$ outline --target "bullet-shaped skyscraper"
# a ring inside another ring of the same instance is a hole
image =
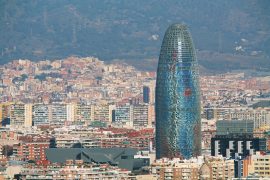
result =
[[[198,66],[191,36],[186,26],[179,24],[172,24],[167,30],[164,37],[161,48],[158,65],[156,87],[156,158],[169,157],[167,158],[179,157],[187,159],[201,154],[201,133],[200,100],[200,90],[199,83]]]

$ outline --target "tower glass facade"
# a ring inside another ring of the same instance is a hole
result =
[[[191,157],[200,155],[201,151],[201,128],[200,105],[200,98],[198,66],[190,33],[185,25],[177,24],[173,24],[166,31],[162,44],[160,53],[157,73],[156,90],[156,154],[157,158],[167,157],[171,158],[176,157],[185,158],[187,159]]]

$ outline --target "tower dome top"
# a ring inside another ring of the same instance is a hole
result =
[[[170,25],[168,29],[187,29],[187,26],[185,24],[175,23],[171,25]]]

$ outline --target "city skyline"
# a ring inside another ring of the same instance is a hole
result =
[[[123,177],[127,179],[142,178],[146,180],[162,178],[221,178],[246,177],[259,172],[261,177],[269,177],[269,171],[264,163],[257,164],[262,160],[268,162],[269,156],[266,152],[270,150],[270,137],[268,133],[270,129],[270,108],[264,101],[270,98],[270,78],[265,75],[238,71],[224,74],[200,76],[200,84],[202,105],[201,124],[202,136],[201,143],[203,156],[194,157],[190,159],[166,158],[156,159],[155,126],[154,94],[156,73],[139,71],[133,67],[121,63],[107,64],[93,57],[83,58],[70,57],[62,60],[33,62],[26,60],[19,60],[0,66],[1,75],[0,84],[0,117],[3,127],[0,128],[0,159],[3,163],[0,176],[14,178],[13,164],[7,164],[18,160],[26,164],[15,166],[25,171],[16,171],[20,177],[56,178],[75,177],[94,178]],[[90,157],[101,150],[110,152],[111,157],[118,157],[128,164],[129,169],[123,171],[122,166],[111,166],[112,159],[106,159],[104,164],[97,164],[96,161],[103,161],[106,156],[102,154],[93,162]],[[226,128],[235,126],[232,122],[241,121],[246,119],[253,122],[254,127],[244,127],[234,128],[230,136],[216,136],[216,133],[224,132],[219,125],[224,120],[228,124]],[[244,143],[244,137],[231,138],[243,133],[242,131],[253,132],[254,138],[250,135]],[[135,149],[134,154],[124,155],[129,148]],[[58,157],[60,153],[62,155],[60,159],[52,162],[52,157]],[[71,156],[60,152],[75,152]],[[64,170],[73,168],[72,174]],[[55,171],[55,168],[61,168],[65,171]],[[190,90],[183,94],[190,95]],[[114,148],[125,148],[120,151]],[[174,70],[173,62],[170,69]],[[36,163],[27,163],[32,160]],[[239,160],[239,155],[244,158]],[[140,174],[134,176],[134,172]],[[212,151],[214,156],[209,155]],[[237,146],[229,145],[233,143]]]
[[[91,180],[102,179],[152,180],[167,179],[270,179],[270,55],[268,50],[270,46],[270,4],[268,0],[209,1],[171,0],[125,1],[113,0],[109,1],[95,0],[88,1],[74,0],[21,1],[11,0],[0,0],[0,179],[87,179]]]

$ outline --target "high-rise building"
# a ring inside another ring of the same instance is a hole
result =
[[[22,126],[24,125],[25,117],[25,113],[24,113],[25,111],[24,104],[20,103],[15,103],[17,104],[12,104],[10,107],[10,125],[13,126]]]
[[[168,157],[176,157],[189,158],[193,156],[197,156],[201,154],[201,136],[200,97],[198,71],[198,64],[196,58],[191,36],[186,26],[179,24],[173,24],[166,31],[162,44],[160,53],[157,73],[156,90],[156,154],[157,158]]]
[[[63,125],[67,119],[67,109],[66,104],[51,104],[50,107],[50,124],[59,125]]]
[[[149,105],[148,108],[148,125],[153,126],[155,123],[155,105]]]
[[[49,125],[50,121],[49,123],[49,108],[47,104],[34,104],[33,107],[33,123],[35,126],[38,125]]]
[[[129,105],[124,105],[122,106],[116,106],[115,113],[115,122],[120,124],[132,126],[132,120],[133,120],[132,116],[133,106]]]
[[[70,104],[66,104],[67,119],[67,121],[72,122],[76,121],[75,120],[76,112],[76,104],[72,103],[68,103]]]
[[[112,111],[114,108],[114,106],[113,105],[101,104],[102,105],[97,105],[93,106],[93,120],[96,121],[100,121],[108,123],[111,123],[112,121]]]
[[[150,88],[147,86],[143,86],[143,102],[145,103],[149,103],[150,95]]]
[[[145,83],[143,87],[143,101],[144,103],[153,104],[155,103],[155,80],[149,80],[146,82]]]
[[[9,105],[7,104],[0,104],[0,128],[2,125],[2,121],[7,118],[9,117],[9,111],[8,113],[9,109]]]
[[[32,104],[15,103],[10,106],[10,125],[16,127],[20,126],[31,127],[32,125]]]
[[[91,122],[92,118],[92,114],[93,108],[91,108],[91,105],[83,104],[77,104],[75,112],[75,121],[79,122],[83,122],[89,124]]]
[[[27,127],[31,127],[33,125],[32,118],[33,114],[32,116],[32,109],[33,105],[31,104],[25,104],[25,117],[24,126]]]
[[[148,119],[149,115],[148,114],[149,106],[147,105],[137,105],[133,107],[133,127],[138,128],[145,128],[149,125],[149,121]]]

